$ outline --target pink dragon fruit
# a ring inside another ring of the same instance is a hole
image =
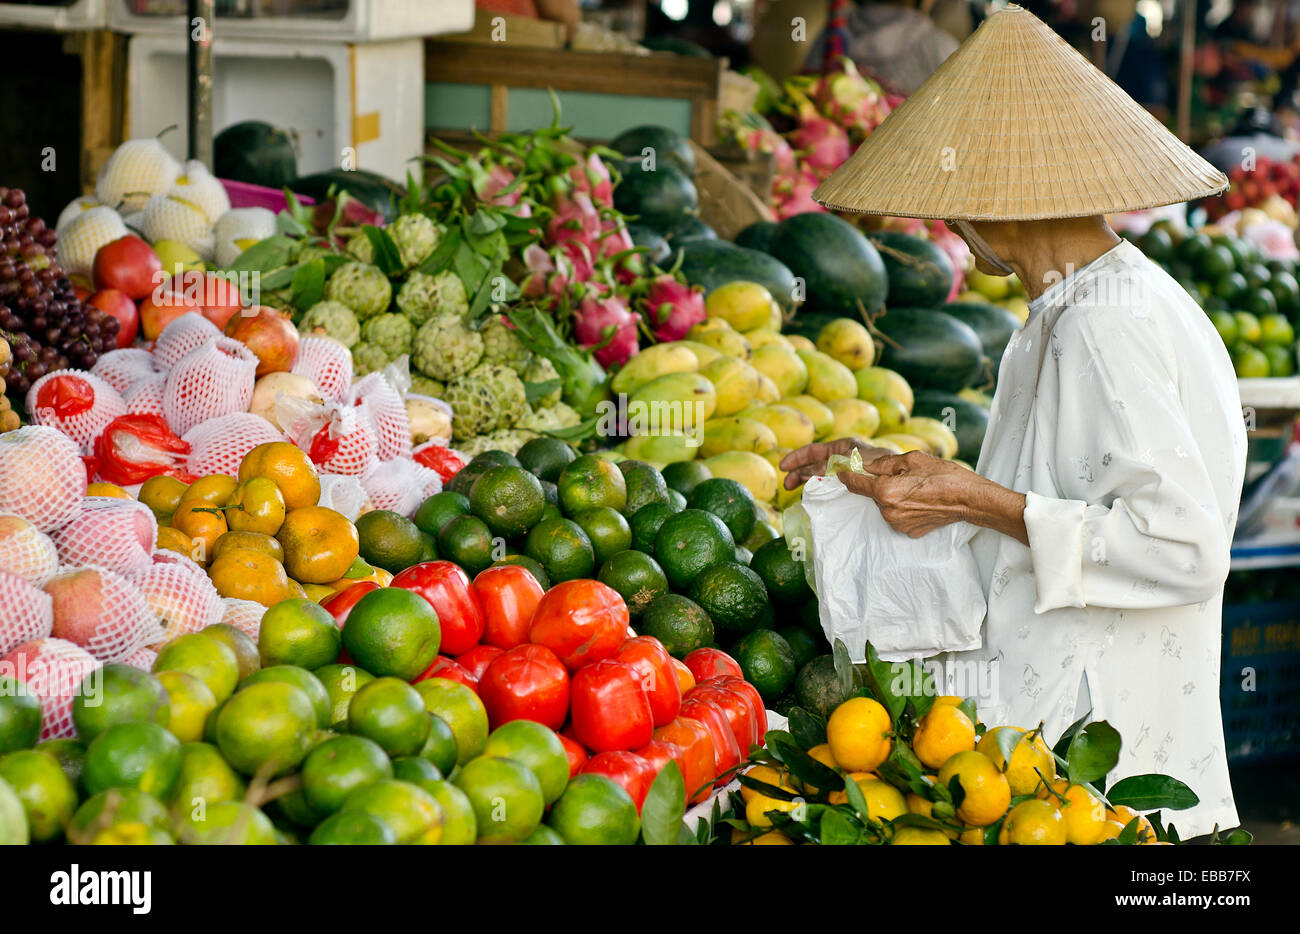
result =
[[[817,212],[825,212],[825,208],[812,199],[811,195],[820,182],[818,178],[808,167],[803,167],[797,175],[779,178],[774,182],[773,193],[775,212],[779,220],[800,213]]]
[[[607,166],[594,151],[588,157],[585,163],[580,162],[572,166],[569,171],[569,176],[573,183],[575,191],[587,193],[596,204],[605,207],[613,207],[613,182]]]
[[[523,257],[528,273],[521,285],[521,291],[525,297],[537,299],[545,297],[558,298],[566,291],[570,282],[575,281],[575,271],[573,263],[565,252],[560,250],[549,252],[538,244],[531,244],[524,250]]]
[[[559,256],[566,260],[572,271],[568,280],[575,282],[589,282],[595,273],[595,265],[592,250],[585,242],[577,239],[570,239],[561,244]]]
[[[587,192],[578,191],[570,195],[562,193],[556,196],[554,216],[548,225],[547,232],[548,242],[554,244],[566,244],[572,241],[581,242],[594,256],[602,230],[600,215]]]
[[[704,295],[701,291],[678,281],[672,274],[664,273],[651,280],[641,304],[645,318],[660,341],[673,341],[685,338],[692,326],[706,319]]]
[[[612,294],[602,297],[593,289],[584,296],[575,313],[574,334],[582,348],[590,348],[606,343],[594,352],[595,359],[603,366],[624,363],[638,352],[638,315],[628,309],[622,298]]]
[[[804,164],[818,173],[820,177],[826,177],[848,159],[851,152],[850,142],[844,130],[835,123],[810,108],[801,109],[800,124],[791,135],[791,144],[803,157]]]
[[[880,113],[883,93],[878,86],[861,75],[852,61],[846,58],[839,61],[839,71],[827,76],[820,88],[816,100],[819,111],[838,125],[864,136],[872,130],[884,116]]]
[[[500,164],[494,164],[483,173],[475,173],[473,184],[475,192],[479,199],[487,203],[503,207],[513,207],[519,204],[522,193],[522,186],[502,195],[501,191],[515,182],[516,176],[511,170]]]
[[[623,221],[617,218],[613,218],[602,222],[602,231],[598,252],[598,258],[610,257],[622,252],[633,249],[635,245]]]

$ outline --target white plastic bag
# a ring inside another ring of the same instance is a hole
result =
[[[987,605],[969,542],[978,529],[967,523],[952,523],[916,539],[893,530],[885,521],[873,499],[849,491],[828,466],[828,476],[811,478],[805,486],[801,502],[810,520],[811,542],[805,557],[811,565],[820,608],[820,622],[828,640],[842,639],[855,663],[865,660],[865,643],[869,640],[884,661],[897,661],[929,657],[940,652],[978,649]]]

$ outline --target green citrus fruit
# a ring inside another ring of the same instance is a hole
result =
[[[400,514],[389,510],[373,510],[360,516],[355,522],[359,540],[359,556],[368,563],[395,574],[419,562],[423,554],[424,546],[420,528],[411,520]]]
[[[245,782],[225,760],[215,746],[201,741],[182,744],[179,778],[172,792],[171,803],[178,809],[192,808],[201,802],[236,801],[243,799],[246,788]]]
[[[462,765],[481,754],[487,739],[489,722],[486,710],[481,700],[470,688],[456,681],[434,677],[419,682],[412,686],[421,696],[427,711],[444,721],[454,736],[457,753],[456,763]]]
[[[650,602],[668,592],[668,581],[662,569],[653,557],[640,551],[628,549],[616,553],[609,557],[600,568],[597,579],[616,590],[624,599],[627,604],[630,617],[634,620],[640,617]]]
[[[377,817],[368,813],[356,811],[335,813],[320,823],[311,834],[308,842],[312,845],[394,845],[398,842],[396,836],[389,826]]]
[[[324,687],[328,695],[330,706],[330,719],[327,727],[338,730],[346,727],[349,706],[352,698],[359,689],[374,679],[373,675],[357,666],[342,664],[332,664],[316,669],[313,673]]]
[[[163,800],[168,799],[179,777],[181,762],[181,742],[157,722],[116,723],[106,728],[87,747],[82,779],[85,790],[90,794],[116,787],[135,787]]]
[[[606,506],[621,512],[627,505],[627,487],[622,473],[614,463],[594,455],[580,455],[563,468],[556,482],[562,508],[565,514],[571,516],[582,510],[602,506]]]
[[[360,666],[377,677],[391,676],[410,681],[425,671],[437,655],[440,642],[441,630],[436,613],[428,601],[418,594],[398,588],[387,587],[371,591],[363,596],[351,610],[342,630],[343,644],[351,658]]]
[[[300,688],[311,700],[316,711],[318,728],[325,729],[330,726],[331,705],[329,696],[324,686],[312,672],[299,666],[288,664],[279,664],[260,669],[241,682],[237,689],[237,693],[254,684],[273,682],[284,682]]]
[[[41,723],[41,710],[39,698],[27,688],[25,684],[8,675],[0,675],[0,755],[22,749],[28,749],[35,745],[40,735]]]
[[[485,843],[514,843],[527,838],[541,821],[545,808],[545,801],[541,786],[533,771],[516,760],[498,757],[480,756],[465,764],[455,776],[454,782],[467,796],[473,808],[478,832],[477,841]]]
[[[608,777],[596,774],[580,774],[570,781],[565,791],[551,809],[547,822],[569,845],[631,845],[635,843],[640,831],[640,822],[634,802],[624,789]]]
[[[5,782],[22,804],[31,840],[38,843],[56,840],[63,832],[64,826],[71,817],[77,805],[77,792],[55,759],[46,753],[28,749],[12,752],[0,759],[0,781]],[[13,824],[12,818],[5,823]]]
[[[200,632],[223,642],[232,649],[236,656],[241,680],[245,678],[260,666],[261,662],[257,643],[244,632],[231,624],[220,623],[204,627]]]
[[[137,788],[110,788],[90,796],[78,807],[68,823],[66,832],[68,841],[75,844],[88,843],[104,830],[118,826],[139,823],[165,833],[170,833],[172,822],[168,809],[155,797]]]
[[[342,641],[338,625],[328,611],[313,601],[301,598],[291,598],[279,602],[268,608],[262,619],[259,632],[258,647],[262,667],[292,665],[311,670],[334,662],[338,656]]]
[[[203,808],[180,813],[178,837],[181,842],[193,845],[275,845],[278,841],[276,831],[270,820],[261,810],[247,803],[232,801],[224,801],[210,804]]]
[[[226,643],[200,632],[182,635],[167,643],[161,648],[152,668],[155,674],[170,670],[184,671],[194,676],[208,686],[218,703],[222,702],[232,694],[239,679],[239,668],[237,656]]]
[[[337,736],[316,746],[304,760],[300,772],[302,787],[306,802],[318,818],[323,818],[337,811],[353,791],[370,783],[393,777],[393,767],[384,752],[375,742],[360,736]]]
[[[455,516],[467,514],[471,508],[466,495],[448,490],[444,490],[426,498],[411,519],[421,531],[436,538],[443,525]]]
[[[400,844],[436,844],[440,842],[445,818],[441,806],[427,791],[413,784],[393,779],[382,779],[357,787],[343,802],[339,812],[360,812],[372,815],[388,826]]]
[[[420,694],[408,682],[392,677],[382,677],[369,682],[354,695],[349,708],[348,723],[349,732],[372,739],[390,756],[413,756],[422,749],[430,731],[430,718]]]
[[[238,692],[216,714],[216,744],[228,762],[243,774],[250,775],[265,772],[267,777],[285,774],[295,769],[308,753],[318,721],[317,709],[311,698],[300,688],[286,682],[271,681],[252,685]]]
[[[526,766],[538,779],[546,806],[552,804],[563,791],[569,779],[569,765],[565,748],[554,731],[542,724],[528,720],[514,720],[500,726],[490,734],[482,754],[486,757],[500,757],[514,760]]]
[[[573,520],[562,518],[549,518],[541,521],[529,531],[524,544],[525,554],[539,563],[553,584],[573,579],[589,577],[595,569],[595,558],[592,543],[585,531]]]
[[[207,684],[188,672],[176,670],[158,672],[157,678],[167,692],[169,713],[167,729],[183,743],[193,742],[202,739],[208,719],[217,706],[217,700]]]

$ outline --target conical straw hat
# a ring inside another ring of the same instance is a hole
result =
[[[864,141],[852,157],[816,189],[812,197],[829,208],[841,211],[956,220],[1025,220],[1093,215],[1154,207],[1211,195],[1227,187],[1227,178],[1181,142],[1039,19],[1013,4],[989,17],[925,82]]]

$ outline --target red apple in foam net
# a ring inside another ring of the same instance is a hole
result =
[[[124,293],[116,289],[101,289],[89,297],[89,303],[115,318],[119,323],[116,344],[117,348],[125,348],[132,344],[139,330],[139,314],[135,303]]]
[[[297,355],[299,335],[288,316],[271,307],[258,305],[244,310],[229,319],[225,327],[225,334],[243,343],[257,358],[259,362],[255,376],[259,378],[269,373],[290,370]]]
[[[153,291],[155,283],[155,274],[162,271],[161,260],[151,246],[138,236],[128,234],[103,246],[97,251],[93,261],[92,272],[93,283],[97,290],[115,289],[124,293],[133,300],[143,299]]]
[[[161,632],[160,624],[139,588],[125,578],[101,568],[86,567],[61,574],[46,582],[42,588],[52,598],[53,612],[52,636],[80,645],[101,661],[116,661],[127,656],[140,646],[156,640]]]
[[[214,273],[197,270],[187,270],[178,273],[165,285],[168,290],[194,303],[202,314],[219,329],[224,329],[228,322],[242,307],[239,289],[237,285]]]
[[[171,322],[187,312],[202,310],[200,304],[193,299],[186,297],[182,291],[172,290],[170,281],[160,285],[139,304],[139,325],[141,334],[147,341],[154,341]]]

